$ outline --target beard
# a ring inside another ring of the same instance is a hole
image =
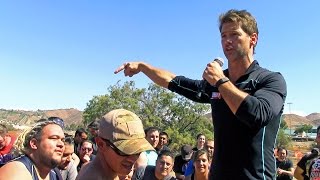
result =
[[[236,50],[236,58],[238,59],[242,59],[246,57],[247,57],[248,53],[244,48],[240,46],[240,48],[239,46]]]
[[[60,164],[61,160],[61,157],[56,159],[55,160],[52,153],[51,156],[48,154],[43,154],[41,153],[39,157],[41,162],[43,162],[40,164],[44,164],[43,165],[52,169],[56,167]]]

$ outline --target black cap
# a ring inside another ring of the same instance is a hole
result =
[[[181,155],[184,160],[190,160],[192,156],[193,153],[192,146],[188,145],[183,145],[181,148]]]

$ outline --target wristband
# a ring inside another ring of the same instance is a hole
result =
[[[220,79],[216,82],[216,85],[215,83],[216,88],[219,88],[220,84],[221,86],[222,84],[227,82],[230,81],[227,77],[224,77]]]

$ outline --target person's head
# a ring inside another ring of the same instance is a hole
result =
[[[231,59],[242,58],[247,55],[253,55],[255,52],[255,48],[257,44],[258,40],[258,28],[257,23],[255,19],[248,11],[244,10],[238,10],[232,9],[219,16],[219,28],[221,35],[221,40],[225,56],[230,60]],[[231,52],[236,51],[233,53]]]
[[[277,159],[280,161],[285,161],[287,156],[287,149],[286,149],[282,147],[278,147],[277,152]]]
[[[93,143],[89,140],[85,140],[80,143],[79,156],[80,159],[84,159],[82,158],[86,155],[90,157],[93,152]]]
[[[193,164],[195,168],[195,173],[208,173],[209,171],[209,166],[210,166],[208,158],[208,153],[205,149],[201,149],[195,152],[194,153],[193,160]]]
[[[205,150],[209,151],[208,152],[208,156],[210,163],[212,160],[212,159],[214,151],[214,141],[210,139],[208,139],[205,144]]]
[[[76,130],[74,138],[74,142],[75,144],[79,144],[83,141],[88,139],[88,137],[87,132],[82,128],[80,128]]]
[[[97,137],[98,136],[99,128],[99,119],[97,119],[93,121],[87,126],[88,128],[90,133],[93,137]]]
[[[130,172],[132,167],[142,151],[155,150],[145,138],[145,134],[142,122],[138,116],[132,112],[124,109],[117,109],[109,112],[102,117],[100,123],[99,130],[99,134],[97,138],[98,152],[97,156],[101,157],[99,159],[115,172],[119,175],[126,175]],[[110,161],[110,159],[117,159],[115,160]]]
[[[5,136],[6,138],[7,133],[7,129],[5,125],[1,124],[0,125],[0,150],[1,150],[5,147],[7,146]]]
[[[15,144],[15,149],[19,151],[20,154],[25,154],[29,156],[34,162],[38,162],[37,166],[43,166],[49,168],[53,168],[60,164],[64,151],[64,139],[65,137],[61,126],[57,124],[53,121],[44,121],[35,124],[32,128],[27,129],[19,135]]]
[[[180,150],[181,151],[181,155],[183,160],[188,161],[191,159],[193,153],[192,146],[188,145],[183,145]]]
[[[144,131],[146,135],[146,137],[145,137],[147,141],[151,144],[153,148],[157,147],[157,146],[159,142],[159,129],[155,127],[148,127],[150,128],[146,128]]]
[[[198,149],[202,149],[204,147],[206,138],[204,134],[198,134],[197,137],[197,147]]]
[[[156,178],[159,179],[164,179],[164,177],[168,176],[172,170],[173,169],[174,161],[174,157],[172,153],[170,151],[166,150],[162,150],[158,156],[156,161],[155,174]]]
[[[169,137],[167,133],[163,131],[161,132],[160,132],[159,136],[159,140],[158,147],[161,147],[168,144],[168,141]]]
[[[63,170],[67,168],[67,167],[71,161],[72,159],[72,155],[74,152],[74,142],[72,137],[70,136],[69,136],[65,138],[65,143],[64,141],[65,148],[60,164],[59,163],[58,168]]]

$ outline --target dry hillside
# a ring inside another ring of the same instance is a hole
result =
[[[47,110],[28,111],[20,110],[10,110],[0,109],[0,122],[3,121],[12,123],[18,125],[29,125],[33,123],[41,118],[46,118],[52,116],[56,116],[61,118],[64,119],[65,123],[67,126],[73,124],[80,124],[82,121],[82,111],[80,111],[76,109],[70,108],[72,109],[67,109]]]

